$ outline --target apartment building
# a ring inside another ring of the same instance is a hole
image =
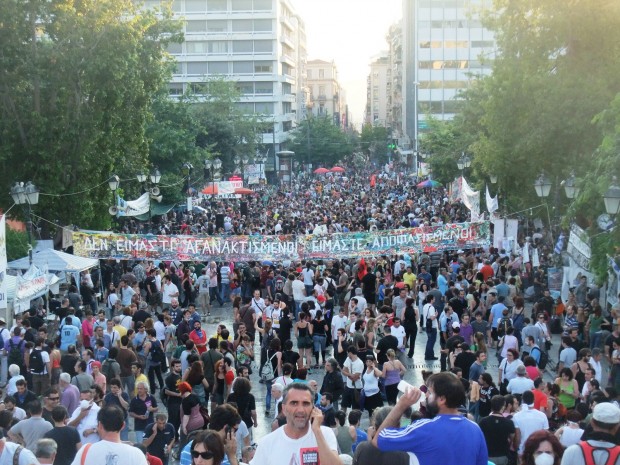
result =
[[[308,99],[305,80],[305,63],[307,58],[305,24],[296,13],[290,0],[174,0],[172,6],[175,15],[184,21],[185,43],[171,45],[169,51],[177,59],[177,66],[169,86],[170,96],[180,95],[189,89],[198,91],[202,82],[210,77],[221,76],[235,82],[243,97],[237,106],[247,113],[260,115],[267,121],[273,123],[273,130],[263,135],[263,143],[269,147],[265,171],[272,171],[277,164],[274,158],[277,152],[284,149],[288,134],[305,115]],[[146,0],[145,7],[150,8],[159,6],[161,0]]]
[[[391,101],[391,93],[392,85],[390,60],[388,51],[384,51],[375,56],[370,64],[370,72],[367,82],[367,101],[365,119],[366,123],[388,127],[388,115],[389,105]]]
[[[318,59],[306,61],[306,77],[309,94],[309,111],[315,116],[331,115],[336,126],[346,127],[346,119],[343,114],[344,104],[344,99],[338,79],[338,72],[336,63]]]

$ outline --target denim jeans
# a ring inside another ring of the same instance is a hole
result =
[[[426,331],[427,335],[427,340],[425,352],[425,359],[429,359],[434,357],[434,347],[436,342],[437,336],[437,330],[438,329],[434,328],[433,329],[429,331],[429,330]]]
[[[230,284],[228,283],[220,283],[220,297],[223,302],[228,302],[230,299]]]
[[[265,381],[266,391],[266,411],[270,412],[271,408],[272,394],[271,396],[272,381]],[[266,362],[269,363],[271,362]]]
[[[218,287],[209,287],[209,293],[210,297],[209,300],[210,300],[209,304],[210,304],[215,300],[217,300],[220,305],[220,307],[223,303],[223,301],[221,297],[218,292]]]

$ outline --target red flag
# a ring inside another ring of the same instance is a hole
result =
[[[376,186],[376,175],[373,174],[370,179],[370,187],[373,188]]]
[[[363,258],[359,260],[357,276],[360,282],[367,273],[367,267],[364,259]]]

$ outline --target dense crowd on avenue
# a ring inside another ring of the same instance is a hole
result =
[[[130,465],[139,464],[226,465],[467,464],[582,465],[619,463],[620,334],[617,326],[620,308],[601,309],[595,287],[579,276],[566,303],[552,297],[547,287],[545,261],[534,267],[523,255],[492,248],[357,259],[266,263],[233,263],[225,260],[197,263],[134,261],[103,261],[99,270],[85,271],[61,299],[38,304],[8,324],[0,320],[1,350],[0,465]],[[191,233],[214,233],[214,214],[227,213],[222,232],[260,234],[313,232],[317,227],[333,231],[383,229],[466,220],[461,205],[450,205],[443,191],[412,190],[404,180],[386,174],[377,179],[375,188],[368,187],[368,175],[352,175],[343,181],[297,182],[273,195],[250,197],[247,217],[217,201],[199,216],[177,216],[161,228],[167,234],[177,226]],[[231,326],[208,322],[214,312],[230,315]],[[539,232],[529,240],[533,247],[545,247],[545,236]],[[427,369],[416,373],[414,359],[427,364]],[[257,399],[259,382],[264,386],[265,399]],[[95,292],[100,286],[106,290],[99,300]]]

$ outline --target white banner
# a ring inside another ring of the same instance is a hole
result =
[[[474,191],[469,185],[464,177],[462,177],[462,201],[465,206],[470,210],[471,216],[471,221],[475,222],[479,221],[480,217],[480,191]]]
[[[132,201],[126,201],[119,197],[118,200],[118,212],[117,216],[138,216],[143,214],[148,213],[149,209],[150,201],[150,194],[147,192],[141,196],[137,199]]]
[[[4,214],[0,220],[0,309],[7,309],[7,297],[5,277],[6,277],[7,262],[6,243],[6,218]]]
[[[498,198],[497,194],[493,199],[491,196],[488,187],[488,185],[486,185],[486,199],[487,209],[490,214],[491,214],[499,208],[498,203]]]

